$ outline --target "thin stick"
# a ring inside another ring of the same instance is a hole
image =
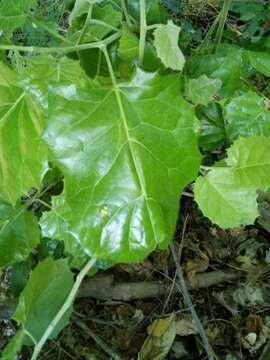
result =
[[[87,274],[89,270],[93,267],[96,262],[96,258],[91,258],[86,264],[82,270],[78,274],[75,282],[66,300],[56,315],[48,326],[41,338],[35,346],[34,351],[32,355],[31,360],[36,360],[44,345],[47,340],[50,336],[53,331],[69,308],[71,307],[75,298],[79,288],[84,278]]]
[[[210,345],[206,334],[201,322],[193,305],[189,294],[181,267],[176,252],[173,242],[170,245],[170,250],[172,254],[175,265],[180,286],[186,303],[192,316],[194,319],[203,343],[204,347],[208,357],[210,360],[214,360],[215,356],[213,351]]]
[[[103,340],[88,327],[85,323],[80,320],[76,320],[75,322],[80,328],[92,338],[103,351],[110,356],[111,359],[117,360],[121,360],[121,357],[117,354],[111,349],[108,346]]]

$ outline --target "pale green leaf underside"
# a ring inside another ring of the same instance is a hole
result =
[[[75,254],[83,252],[92,256],[120,261],[140,261],[156,247],[166,247],[172,236],[177,218],[179,197],[182,189],[195,178],[200,160],[197,142],[193,129],[194,114],[192,107],[179,96],[179,76],[159,76],[155,74],[138,71],[136,77],[129,83],[120,84],[117,89],[95,85],[79,89],[72,86],[55,86],[50,89],[51,112],[44,138],[48,144],[55,162],[60,168],[65,176],[65,188],[63,194],[53,199],[52,211],[46,213],[41,220],[42,231],[45,236],[64,240],[67,252]]]
[[[23,328],[25,335],[23,340],[23,344],[28,345],[32,345],[33,343],[27,334],[30,334],[35,341],[39,341],[44,332],[65,301],[73,285],[73,275],[69,268],[67,259],[62,259],[55,261],[51,258],[47,258],[39,263],[32,273],[26,287],[21,294],[19,299],[19,303],[13,318]],[[67,324],[71,311],[71,308],[64,316],[56,327],[51,336],[51,338],[55,337],[63,327]]]
[[[20,196],[28,192],[31,187],[39,187],[42,178],[47,170],[47,151],[44,143],[40,139],[44,124],[37,106],[24,90],[16,81],[13,73],[9,68],[0,63],[0,162],[0,200],[14,204]]]
[[[172,21],[168,21],[167,25],[158,25],[154,33],[154,45],[156,49],[158,57],[160,58],[165,67],[170,68],[176,70],[182,71],[185,63],[185,59],[183,54],[178,45],[178,41],[180,30],[178,26],[174,25]]]
[[[209,78],[205,75],[202,75],[196,79],[189,79],[187,84],[186,95],[187,99],[191,101],[192,103],[197,104],[206,105],[210,102],[212,101],[214,96],[221,87],[223,82],[219,79],[213,79]]]
[[[243,225],[252,224],[258,215],[257,202],[257,190],[266,190],[270,185],[270,138],[261,136],[255,136],[247,138],[240,138],[229,148],[226,163],[228,167],[214,167],[206,176],[198,178],[195,184],[195,198],[204,215],[208,217],[222,228],[231,228]]]

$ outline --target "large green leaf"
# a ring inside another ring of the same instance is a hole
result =
[[[3,36],[4,40],[9,40],[13,31],[18,28],[22,26],[25,22],[29,13],[31,8],[37,3],[37,0],[0,0],[0,31],[3,32]]]
[[[0,203],[0,266],[6,266],[26,259],[31,251],[34,249],[39,242],[39,229],[36,218],[22,206],[18,206],[15,208],[8,204]]]
[[[249,91],[232,98],[224,107],[224,117],[226,125],[226,130],[228,137],[232,140],[236,140],[240,135],[245,137],[255,135],[261,135],[270,136],[270,112],[267,107],[265,103],[264,98],[258,95],[254,91]]]
[[[38,342],[46,329],[65,301],[73,285],[73,275],[68,266],[68,263],[66,259],[62,259],[55,261],[51,258],[46,258],[45,260],[39,263],[32,273],[27,285],[21,294],[19,299],[19,303],[13,318],[21,326],[25,336],[22,343],[28,345],[33,344],[33,339]],[[59,332],[67,323],[72,309],[69,310],[63,317],[52,333],[51,338],[56,336]]]
[[[214,167],[206,176],[198,178],[195,185],[195,198],[205,216],[209,217],[213,222],[224,228],[230,228],[253,223],[258,215],[257,200],[257,190],[266,190],[270,185],[270,137],[255,136],[247,138],[240,138],[229,148],[226,163],[227,167]]]
[[[32,99],[16,81],[14,74],[8,67],[0,63],[0,200],[14,204],[20,196],[28,192],[32,187],[38,188],[43,177],[48,168],[47,163],[47,149],[44,143],[40,139],[44,124],[38,106]]]
[[[94,85],[80,89],[66,85],[51,87],[50,99],[51,103],[49,121],[44,137],[50,147],[54,160],[65,176],[65,186],[63,194],[53,199],[52,211],[44,214],[41,223],[43,235],[65,241],[66,250],[70,253],[77,254],[82,252],[100,258],[107,258],[117,261],[140,261],[157,246],[163,248],[168,245],[174,231],[178,212],[178,204],[181,191],[196,176],[201,157],[197,147],[197,140],[193,130],[194,114],[192,107],[179,96],[179,76],[163,76],[138,70],[135,78],[129,83],[122,83],[116,88]]]
[[[160,58],[165,67],[181,71],[183,68],[185,63],[185,59],[183,54],[178,45],[178,40],[180,31],[180,27],[174,25],[172,21],[168,21],[167,25],[158,25],[154,32],[154,45],[156,49],[158,57]]]

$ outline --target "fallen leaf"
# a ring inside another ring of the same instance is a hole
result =
[[[138,355],[138,360],[164,360],[169,352],[171,348],[176,335],[176,327],[175,314],[170,314],[172,315],[164,319],[157,319],[147,328],[148,336],[143,345]]]

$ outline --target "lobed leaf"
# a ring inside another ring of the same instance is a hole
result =
[[[139,70],[132,82],[119,84],[117,88],[100,86],[95,83],[88,87],[76,87],[68,85],[50,86],[50,115],[44,138],[50,149],[55,162],[65,176],[65,185],[64,192],[53,200],[52,211],[44,214],[41,220],[42,233],[47,237],[64,240],[66,251],[79,256],[83,253],[99,258],[105,258],[115,261],[135,262],[141,260],[156,247],[166,248],[174,231],[177,218],[179,196],[184,187],[195,178],[201,158],[198,150],[196,137],[193,130],[194,116],[192,107],[179,96],[179,76],[161,76]]]
[[[167,25],[158,25],[154,33],[154,45],[156,49],[158,57],[160,58],[165,67],[170,68],[176,70],[182,71],[185,63],[185,59],[183,54],[178,45],[178,40],[180,31],[180,27],[174,25],[172,21],[168,21]]]
[[[200,177],[196,180],[195,187],[195,199],[205,216],[209,217],[209,219],[223,228],[230,228],[253,223],[258,215],[257,201],[257,190],[266,190],[270,184],[270,137],[254,136],[247,138],[239,138],[228,150],[228,156],[226,160],[226,167],[213,167],[206,176]]]

